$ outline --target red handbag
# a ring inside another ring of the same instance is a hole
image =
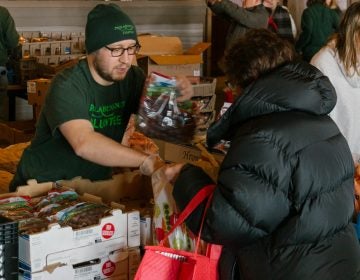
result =
[[[137,280],[173,280],[177,279],[182,280],[219,280],[218,269],[218,264],[221,254],[222,246],[213,244],[207,244],[206,253],[203,255],[199,253],[200,242],[200,238],[206,212],[209,207],[215,186],[209,185],[200,190],[193,198],[182,212],[180,213],[179,218],[162,240],[158,246],[145,246],[145,252],[134,279]],[[174,231],[176,227],[182,224],[186,219],[206,198],[207,201],[202,219],[199,233],[197,237],[195,252],[191,252],[165,247],[163,244],[169,235]]]

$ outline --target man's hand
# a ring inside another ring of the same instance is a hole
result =
[[[139,167],[140,172],[144,175],[149,176],[150,176],[158,169],[164,165],[165,165],[164,161],[157,155],[149,155],[149,156],[145,158],[145,159]]]
[[[173,184],[176,180],[176,179],[180,173],[181,170],[184,165],[183,163],[172,163],[174,164],[170,164],[166,165],[165,170],[164,168],[164,173],[168,181]]]

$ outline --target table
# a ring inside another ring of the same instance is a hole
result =
[[[7,92],[8,99],[9,101],[9,105],[8,120],[11,121],[15,121],[16,115],[16,97],[18,97],[27,100],[27,89],[26,85],[14,84],[10,85],[8,85]]]

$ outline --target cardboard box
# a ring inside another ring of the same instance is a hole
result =
[[[46,95],[48,89],[51,83],[51,79],[40,78],[38,79],[29,80],[27,81],[27,85],[28,103],[31,105],[39,105],[41,106],[44,102]]]
[[[175,144],[161,140],[153,139],[154,142],[158,145],[159,149],[159,154],[165,161],[179,163],[193,163],[199,160],[201,156],[201,151],[195,146],[187,145]],[[214,152],[210,152],[215,158],[219,163],[224,159],[225,155],[221,153]]]
[[[29,273],[51,270],[51,268],[63,265],[71,265],[88,261],[94,259],[107,257],[112,251],[128,247],[128,242],[133,246],[140,246],[140,216],[139,211],[133,211],[125,213],[119,209],[113,209],[110,215],[102,218],[97,225],[87,227],[78,229],[73,229],[69,226],[61,227],[58,223],[54,223],[49,226],[48,230],[42,232],[31,234],[23,234],[19,236],[19,267],[23,270]],[[29,180],[27,186],[19,186],[16,192],[10,194],[13,196],[24,196],[37,197],[45,194],[54,187],[52,182],[38,183],[34,180]],[[81,200],[101,203],[102,199],[93,195],[83,194]],[[2,194],[0,198],[9,196],[9,194]],[[130,220],[130,226],[127,225]]]
[[[129,260],[128,265],[128,280],[133,280],[135,277],[136,272],[140,264],[141,260],[141,252],[139,247],[134,247],[132,248],[128,248],[128,255],[129,253],[128,260]]]
[[[139,36],[139,42],[142,47],[137,57],[137,64],[148,74],[152,72],[158,72],[167,75],[173,76],[177,75],[194,76],[201,76],[202,72],[202,62],[203,64],[202,54],[210,45],[210,43],[202,42],[196,44],[185,52],[183,50],[181,40],[177,37],[158,36],[148,35]]]
[[[140,235],[141,239],[140,242],[141,246],[151,245],[153,244],[152,229],[152,218],[150,215],[140,216],[140,230],[141,234]]]
[[[21,273],[19,279],[28,280],[61,280],[68,279],[83,280],[106,279],[128,280],[132,280],[140,263],[141,256],[139,247],[117,250],[110,252],[108,256],[100,259],[94,259],[80,264],[59,266],[52,270],[48,270],[30,274],[26,272]]]
[[[151,182],[151,177],[142,175],[139,171],[128,171],[113,175],[112,179],[104,180],[92,181],[80,177],[74,178],[71,180],[63,180],[60,182],[62,186],[73,189],[81,195],[87,193],[101,198],[104,202],[109,202],[113,201],[121,204],[123,200],[131,200],[129,201],[140,200],[147,201],[153,198],[153,194]]]
[[[27,120],[23,121],[6,121],[0,122],[0,138],[1,142],[4,142],[10,145],[11,144],[26,142],[30,141],[33,137],[35,132],[35,122],[32,120]]]

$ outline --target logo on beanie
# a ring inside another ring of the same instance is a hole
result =
[[[116,31],[120,31],[124,35],[134,34],[135,33],[135,29],[133,25],[125,24],[126,25],[115,26],[114,29]]]

